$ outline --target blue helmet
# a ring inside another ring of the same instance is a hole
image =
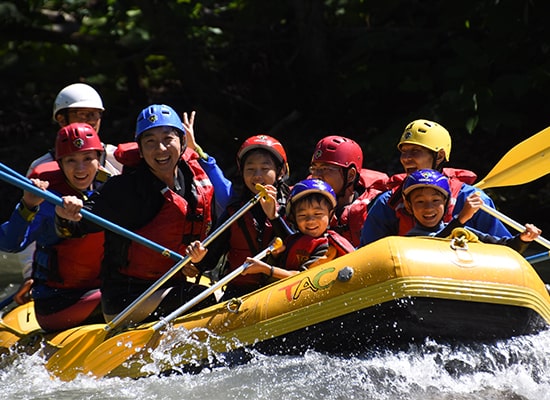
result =
[[[135,140],[138,141],[141,134],[145,131],[149,129],[162,126],[166,126],[175,128],[183,135],[185,135],[185,129],[180,118],[173,108],[167,105],[161,104],[154,104],[146,107],[140,112],[137,118],[136,125]]]
[[[287,216],[291,216],[294,203],[301,198],[309,194],[316,193],[323,195],[327,198],[333,209],[337,206],[337,198],[335,192],[329,184],[319,179],[305,179],[295,184],[292,189],[289,195],[288,202],[286,210]]]
[[[404,196],[408,196],[413,189],[422,188],[431,188],[439,191],[448,199],[451,193],[448,178],[436,170],[428,169],[416,170],[407,177],[404,182],[402,191]]]

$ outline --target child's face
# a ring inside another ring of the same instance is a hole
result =
[[[267,185],[274,185],[277,178],[277,167],[272,157],[264,151],[253,151],[246,158],[242,169],[243,179],[246,186],[252,193],[257,193],[258,191],[255,187],[256,184]]]
[[[409,202],[413,214],[416,220],[422,225],[428,227],[434,227],[440,223],[444,216],[446,200],[442,193],[435,189],[429,188],[419,188],[414,190],[410,193]]]
[[[330,218],[330,211],[328,206],[326,203],[315,200],[310,201],[306,200],[298,203],[295,210],[295,217],[296,225],[299,231],[304,234],[313,237],[320,237],[328,229]]]

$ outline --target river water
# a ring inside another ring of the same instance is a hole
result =
[[[300,356],[264,356],[256,353],[247,364],[232,367],[204,370],[199,373],[133,379],[108,378],[96,379],[80,376],[70,383],[51,378],[44,366],[44,360],[38,355],[9,357],[10,363],[0,370],[0,391],[2,399],[210,399],[384,399],[491,400],[550,399],[550,330],[534,335],[521,337],[489,345],[451,346],[429,341],[400,351],[368,352],[361,356],[345,357],[309,352]],[[20,277],[11,257],[0,254],[0,298],[13,291],[19,281]]]

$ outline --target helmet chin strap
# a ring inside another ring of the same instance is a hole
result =
[[[345,181],[345,183],[343,187],[339,193],[337,193],[337,198],[340,198],[349,196],[353,193],[355,181],[357,180],[358,173],[357,175],[357,169],[356,171],[356,177],[350,180],[349,177],[348,179],[351,168],[354,168],[354,166],[351,166],[346,168],[342,168]],[[350,190],[351,187],[351,192]]]

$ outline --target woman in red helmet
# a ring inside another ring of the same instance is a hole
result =
[[[337,197],[337,204],[334,216],[329,227],[350,241],[355,247],[359,247],[361,229],[367,216],[367,207],[376,196],[387,189],[386,184],[388,177],[385,173],[373,170],[362,168],[363,160],[362,150],[356,142],[348,138],[334,135],[321,139],[316,146],[311,160],[310,169],[311,177],[325,181],[334,189]]]
[[[257,135],[247,138],[237,152],[237,166],[242,177],[243,189],[240,194],[235,196],[239,199],[229,205],[225,214],[221,219],[222,223],[252,197],[257,194],[256,183],[265,186],[269,198],[263,199],[235,223],[229,229],[210,245],[206,257],[199,263],[206,269],[211,269],[223,255],[225,262],[222,268],[223,273],[227,273],[235,269],[245,262],[247,257],[251,257],[268,246],[274,237],[284,238],[291,233],[283,219],[289,188],[286,182],[289,175],[289,170],[286,152],[279,141],[269,135]],[[227,285],[224,295],[224,299],[242,295],[257,289],[267,283],[269,276],[264,274],[240,275]]]
[[[104,237],[102,233],[95,233],[79,239],[63,240],[57,236],[55,228],[55,207],[48,203],[44,203],[42,198],[25,191],[21,200],[8,221],[3,224],[0,234],[0,246],[4,251],[19,252],[31,244],[36,243],[33,261],[31,296],[34,300],[36,318],[41,327],[47,331],[59,331],[83,324],[104,322],[100,304],[99,279]],[[70,195],[85,199],[93,189],[102,184],[108,175],[99,164],[104,148],[96,132],[90,125],[83,123],[72,123],[60,129],[57,134],[55,150],[55,161],[40,164],[31,172],[30,177],[36,186],[49,190],[61,196]]]

